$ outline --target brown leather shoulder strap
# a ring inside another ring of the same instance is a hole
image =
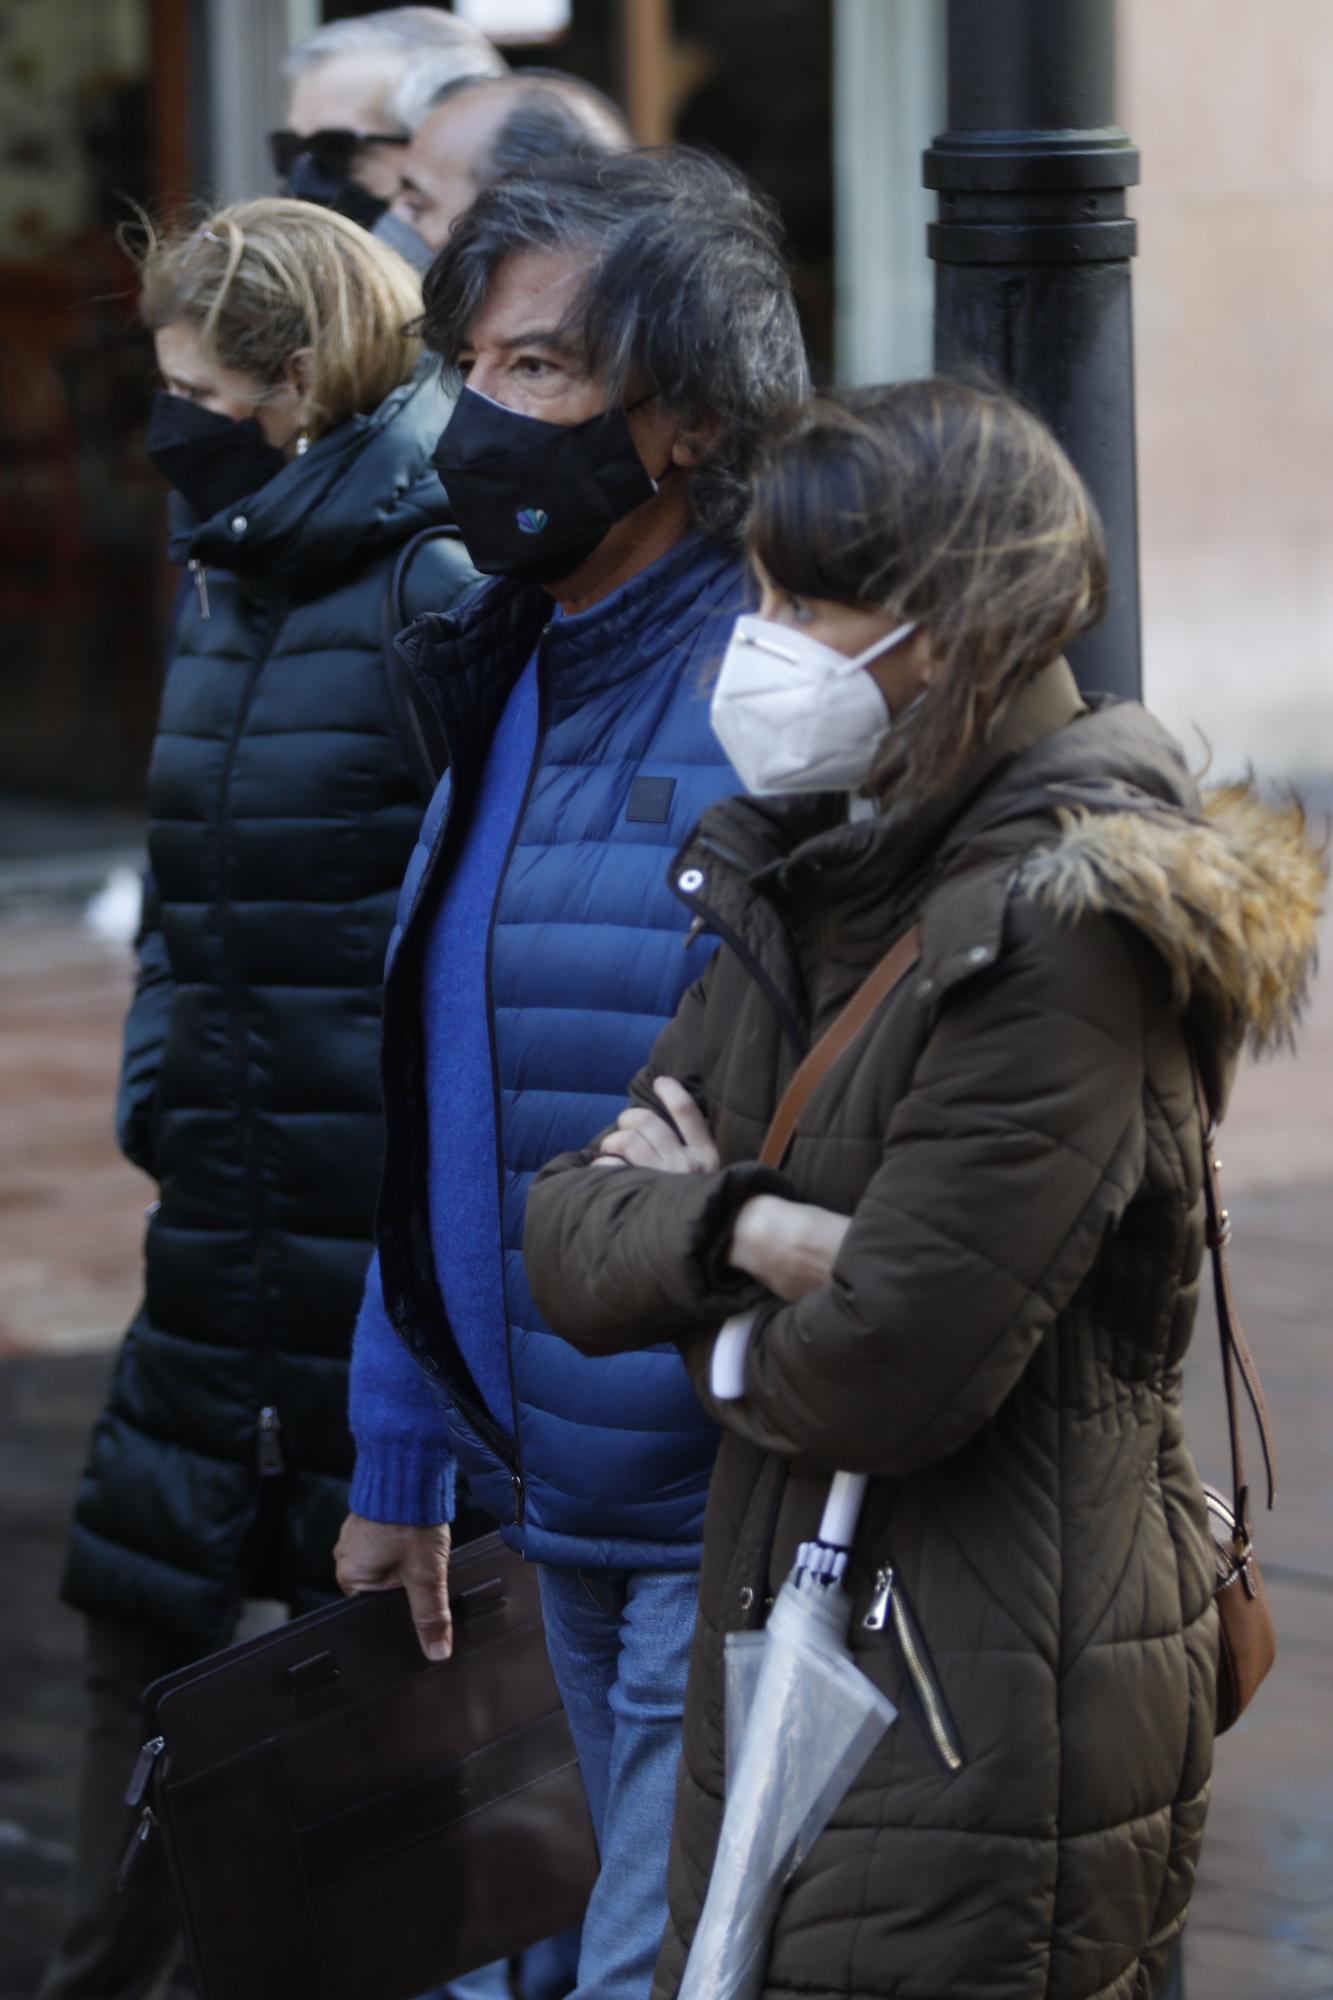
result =
[[[1235,1376],[1238,1370],[1258,1426],[1267,1479],[1268,1506],[1271,1510],[1276,1496],[1276,1455],[1267,1406],[1258,1372],[1237,1312],[1229,1267],[1230,1219],[1222,1198],[1219,1160],[1216,1155],[1217,1130],[1196,1059],[1191,1056],[1194,1087],[1204,1138],[1204,1181],[1208,1244],[1212,1259],[1216,1305],[1233,1474],[1233,1504],[1238,1527],[1249,1537],[1248,1498]]]
[[[759,1157],[762,1164],[778,1167],[784,1159],[800,1115],[813,1092],[890,993],[916,964],[920,955],[920,930],[915,926],[899,938],[874,968],[804,1059],[790,1081],[774,1113]]]

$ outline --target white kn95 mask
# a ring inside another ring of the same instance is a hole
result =
[[[893,725],[888,705],[866,666],[904,641],[917,629],[915,621],[904,623],[852,658],[792,626],[745,614],[737,621],[712,695],[710,723],[748,792],[759,797],[829,790],[857,790],[864,784]]]

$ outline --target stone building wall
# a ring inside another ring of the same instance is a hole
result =
[[[1120,116],[1142,150],[1144,183],[1131,197],[1141,225],[1136,294],[1140,483],[1147,700],[1178,731],[1203,731],[1220,771],[1252,762],[1262,775],[1333,779],[1333,7],[1328,0],[1121,0]]]

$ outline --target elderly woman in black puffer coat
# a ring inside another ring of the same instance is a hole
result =
[[[353,1453],[345,1419],[347,1354],[366,1264],[380,1157],[378,1050],[381,962],[423,803],[385,669],[386,581],[407,542],[449,518],[430,454],[448,414],[443,391],[418,369],[419,284],[404,262],[346,219],[306,203],[269,199],[229,207],[192,229],[149,240],[142,258],[141,316],[153,332],[163,384],[150,424],[150,454],[176,490],[171,555],[192,577],[166,682],[148,784],[153,895],[127,1034],[120,1123],[123,1148],[159,1185],[147,1230],[145,1298],[124,1342],[78,1498],[64,1595],[87,1615],[92,1704],[69,1928],[46,1995],[153,1993],[174,1956],[174,1914],[150,1863],[119,1901],[109,1882],[126,1824],[119,1802],[138,1746],[140,1689],[153,1676],[228,1642],[245,1596],[269,1596],[306,1611],[334,1592],[333,1559]],[[409,587],[415,608],[445,609],[473,576],[458,543],[433,535],[412,555]]]

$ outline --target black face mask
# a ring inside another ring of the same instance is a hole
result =
[[[205,409],[182,397],[159,391],[154,399],[149,426],[147,451],[149,459],[185,499],[200,520],[206,520],[262,487],[286,464],[283,452],[266,441],[256,418],[234,420]]]
[[[314,203],[339,213],[370,231],[389,207],[388,201],[375,196],[349,177],[332,171],[310,153],[302,153],[294,159],[287,176],[287,190],[293,197]]]
[[[658,485],[642,464],[623,408],[614,408],[576,425],[564,426],[523,415],[465,387],[432,456],[473,564],[483,573],[552,584],[572,574],[594,551],[612,526],[657,493]]]

